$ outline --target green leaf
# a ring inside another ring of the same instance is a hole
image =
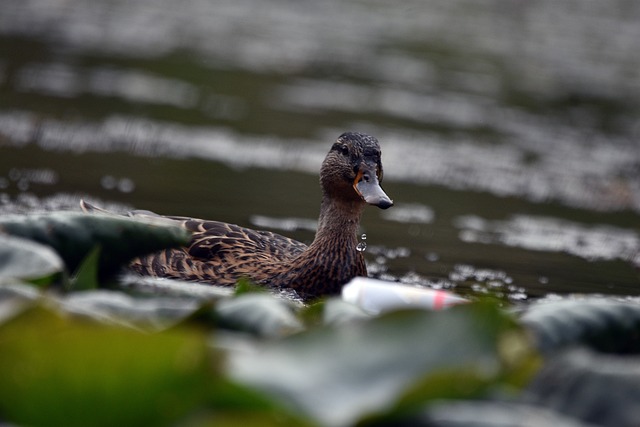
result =
[[[99,281],[98,277],[99,273],[99,262],[101,249],[99,245],[96,245],[89,253],[76,271],[70,282],[70,290],[84,290],[97,289],[99,286]]]
[[[94,214],[87,214],[71,212],[58,212],[44,215],[11,216],[0,219],[0,231],[36,241],[54,248],[62,258],[70,272],[75,271],[91,251],[99,244],[102,248],[99,266],[100,277],[104,277],[116,272],[118,268],[134,258],[166,248],[179,246],[187,244],[190,238],[190,233],[180,227],[154,223],[138,219]]]
[[[17,279],[39,285],[50,285],[60,280],[64,268],[64,264],[58,255],[49,247],[24,239],[0,234],[0,279]]]
[[[395,312],[370,320],[314,329],[263,345],[254,352],[240,352],[229,357],[230,371],[233,377],[281,399],[292,407],[327,425],[348,425],[368,414],[394,410],[399,397],[408,393],[406,399],[411,405],[445,397],[467,397],[486,388],[488,384],[502,382],[507,373],[518,369],[510,354],[504,354],[501,344],[503,336],[521,331],[512,319],[503,313],[494,305],[475,303],[440,312],[410,311]]]
[[[204,336],[194,331],[183,331],[148,335],[129,330],[62,318],[40,308],[36,308],[23,313],[0,326],[0,417],[5,421],[21,425],[60,426],[171,425],[206,402],[208,388],[215,384],[206,350]]]
[[[477,369],[470,367],[463,369],[444,369],[440,371],[431,372],[419,380],[400,396],[398,403],[392,408],[374,416],[369,416],[360,421],[359,425],[389,425],[400,424],[400,421],[420,413],[432,402],[478,398],[486,394],[493,384],[493,379],[480,374]]]
[[[235,295],[241,295],[249,293],[267,293],[268,291],[264,286],[260,286],[254,283],[246,278],[242,278],[237,281],[235,289]]]
[[[291,412],[286,410],[264,394],[230,381],[221,381],[211,392],[209,396],[211,407],[216,408],[213,413],[197,419],[191,424],[186,424],[196,427],[210,426],[221,427],[227,426],[231,427],[242,426],[261,427],[278,426],[287,427],[294,426],[301,427],[314,425],[311,421]]]

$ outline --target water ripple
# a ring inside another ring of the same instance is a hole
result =
[[[473,243],[494,244],[496,243],[535,251],[564,252],[592,261],[601,260],[616,260],[633,261],[640,252],[640,236],[636,231],[605,225],[586,225],[550,217],[536,217],[524,215],[516,215],[506,220],[487,220],[474,215],[457,217],[454,224],[460,231],[459,237],[463,241]]]

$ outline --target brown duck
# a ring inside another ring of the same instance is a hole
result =
[[[341,135],[333,145],[322,164],[320,174],[322,197],[318,227],[314,241],[308,246],[302,243],[268,231],[259,231],[222,222],[181,217],[160,217],[179,224],[192,232],[193,236],[188,247],[166,250],[134,260],[130,267],[139,274],[203,282],[219,285],[234,285],[241,277],[273,288],[292,288],[304,299],[339,293],[343,285],[355,276],[367,276],[363,254],[357,250],[359,221],[365,205],[370,204],[386,210],[394,204],[380,186],[383,174],[380,147],[376,138],[360,133],[348,132]],[[130,216],[158,216],[148,211],[133,211]],[[84,211],[94,211],[98,209],[82,201]]]

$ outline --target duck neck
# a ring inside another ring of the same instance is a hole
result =
[[[358,241],[357,236],[359,221],[364,206],[362,202],[351,202],[337,201],[325,195],[322,201],[318,229],[314,240],[307,250],[301,253],[286,270],[269,279],[269,283],[279,286],[283,284],[297,291],[302,298],[309,300],[323,295],[338,294],[344,284],[354,277],[367,275],[363,254],[357,250]]]
[[[326,196],[322,199],[318,230],[314,240],[307,250],[300,255],[285,273],[273,278],[273,283],[286,283],[288,287],[295,289],[301,297],[307,300],[323,295],[338,294],[345,283],[355,276],[367,276],[364,258],[357,248],[358,241],[357,236],[360,216],[364,207],[364,203],[350,203],[338,202]]]
[[[337,200],[324,195],[322,200],[317,232],[314,240],[309,249],[315,249],[326,248],[326,245],[334,245],[344,251],[355,251],[358,243],[357,235],[359,227],[360,218],[365,205],[360,201],[351,201]]]

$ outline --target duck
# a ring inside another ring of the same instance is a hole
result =
[[[127,214],[133,217],[153,217],[182,227],[193,233],[189,244],[180,248],[168,249],[135,259],[130,263],[129,268],[140,275],[171,278],[205,283],[220,286],[234,286],[240,279],[246,279],[258,285],[278,289],[291,289],[305,301],[340,293],[342,286],[357,276],[368,276],[365,261],[359,246],[358,232],[361,217],[366,206],[372,205],[384,210],[393,207],[393,202],[381,187],[383,175],[380,144],[375,137],[359,132],[344,132],[333,144],[320,167],[320,183],[322,194],[317,230],[313,241],[308,245],[270,231],[257,230],[219,221],[176,216],[162,216],[149,211],[132,211]],[[102,210],[81,200],[81,208],[86,212],[94,212]]]

